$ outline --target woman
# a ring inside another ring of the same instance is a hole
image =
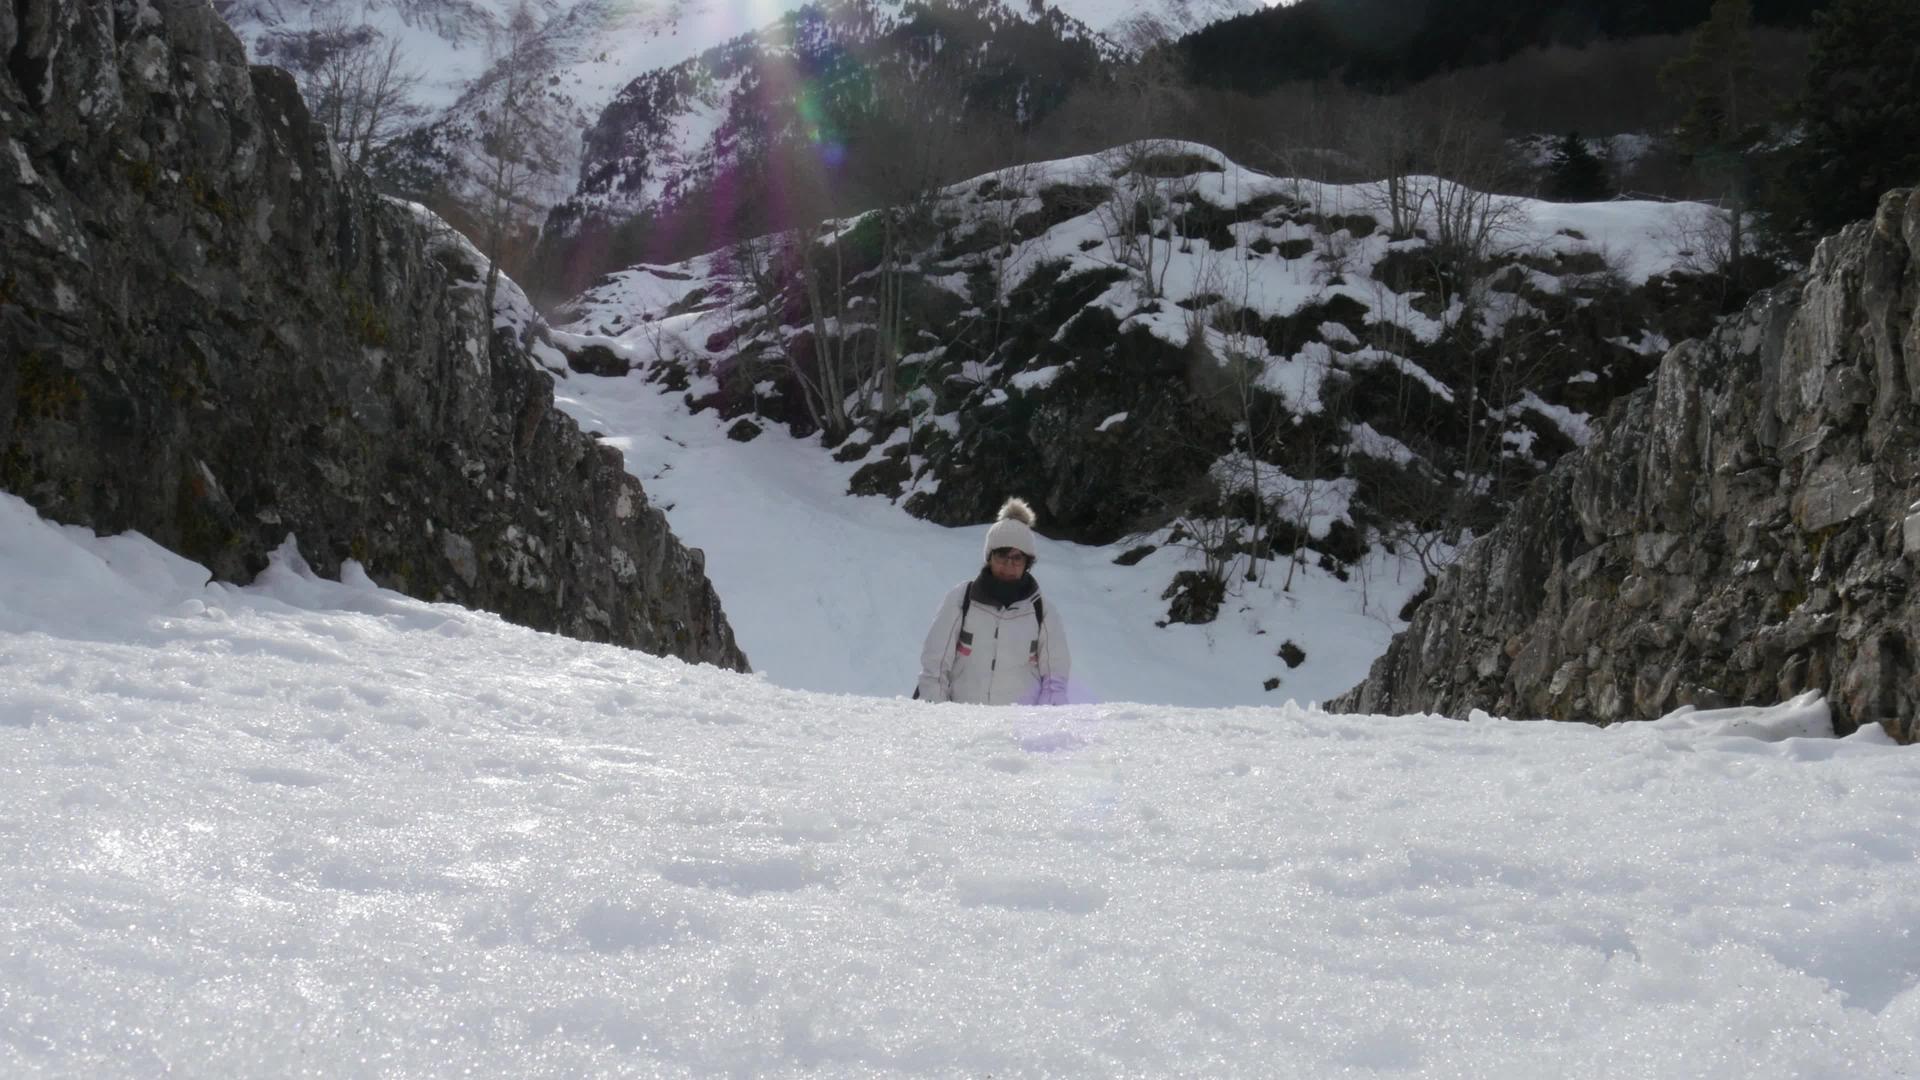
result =
[[[1015,497],[1005,502],[984,543],[985,565],[975,578],[957,586],[946,595],[923,646],[921,672],[915,696],[921,700],[993,704],[1065,704],[1070,655],[1058,613],[1046,608],[1030,569],[1036,559],[1032,509]]]

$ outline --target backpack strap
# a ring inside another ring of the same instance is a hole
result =
[[[970,655],[972,639],[965,626],[965,620],[972,601],[973,582],[969,581],[963,588],[962,597],[955,629],[954,652],[961,656]]]

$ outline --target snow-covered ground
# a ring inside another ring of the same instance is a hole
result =
[[[564,339],[615,351],[640,368],[622,379],[566,374],[556,387],[560,406],[619,449],[684,542],[701,549],[740,642],[757,671],[790,688],[886,695],[910,691],[921,640],[945,591],[980,568],[985,526],[947,530],[911,518],[882,498],[846,498],[849,477],[878,454],[840,464],[813,439],[796,442],[778,424],[745,445],[726,437],[731,423],[712,412],[689,416],[683,394],[646,380],[646,367],[658,360],[718,367],[749,339],[762,303],[733,260],[709,254],[665,267],[637,266],[610,276],[574,302]],[[1401,624],[1397,616],[1426,576],[1415,562],[1374,553],[1343,581],[1309,563],[1292,573],[1278,561],[1254,584],[1235,577],[1220,619],[1205,626],[1169,624],[1165,588],[1178,571],[1204,565],[1195,545],[1167,545],[1164,531],[1099,548],[1044,542],[1037,573],[1049,605],[1070,631],[1076,700],[1201,705],[1311,703],[1328,700],[1357,684]],[[1216,252],[1205,242],[1156,241],[1166,299],[1221,292],[1265,316],[1286,316],[1339,295],[1415,337],[1438,335],[1442,325],[1372,278],[1370,268],[1392,248],[1413,249],[1376,229],[1360,239],[1256,220],[1236,225],[1242,244]],[[1539,256],[1604,254],[1623,279],[1639,283],[1677,263],[1674,223],[1689,207],[1645,202],[1558,204],[1514,198],[1503,215],[1499,250]],[[1371,216],[1381,201],[1376,185],[1325,186],[1248,171],[1198,143],[1165,146],[1220,165],[1181,182],[1212,205],[1230,207],[1277,195],[1317,214]],[[1260,385],[1279,392],[1300,413],[1320,411],[1319,386],[1334,368],[1391,362],[1449,397],[1444,385],[1409,359],[1360,344],[1337,323],[1321,329],[1346,335],[1353,352],[1310,341],[1292,356],[1271,355],[1262,340],[1214,341],[1214,354],[1256,358],[1265,366]],[[966,229],[1037,210],[1044,188],[1110,175],[1098,155],[1020,166],[951,186],[941,204]],[[998,277],[1010,288],[1043,263],[1063,259],[1070,273],[1114,268],[1099,213],[1089,210],[1010,247]],[[1117,282],[1092,303],[1179,346],[1189,339],[1189,313],[1175,306],[1145,303],[1135,278]],[[1299,492],[1316,537],[1347,512],[1348,481],[1311,485],[1274,475],[1261,490]],[[1592,418],[1527,393],[1508,413],[1539,412],[1579,444],[1588,440]],[[1404,459],[1407,447],[1370,429],[1354,431],[1354,452]],[[1282,241],[1314,237],[1315,251],[1292,258],[1258,256],[1250,244],[1259,237]],[[1162,545],[1137,566],[1113,562],[1141,539]],[[1510,317],[1527,302],[1502,292],[1483,305]],[[1331,284],[1322,245],[1339,243],[1347,254]],[[969,400],[963,408],[991,409],[1007,403],[1005,393]],[[695,377],[694,397],[717,390],[715,376]],[[925,415],[916,421],[958,427],[958,414]],[[1227,458],[1222,472],[1250,475],[1245,458]],[[1305,652],[1296,668],[1279,656],[1287,642]],[[1051,368],[1020,372],[1010,382],[1046,380]],[[1025,199],[999,203],[983,193],[1026,192]]]
[[[1898,1077],[1920,1063],[1920,893],[1914,889],[1920,769],[1875,729],[1835,741],[1818,701],[1606,729],[1509,721],[1334,716],[1295,706],[1211,710],[1135,704],[996,709],[824,694],[531,631],[376,589],[351,565],[336,584],[284,556],[251,588],[204,584],[205,572],[133,535],[106,539],[44,522],[15,497],[0,495],[0,1076],[909,1076]],[[873,556],[871,521],[845,516],[848,560]],[[847,609],[894,607],[880,578]]]
[[[923,639],[947,590],[981,569],[986,526],[947,529],[912,518],[886,499],[846,497],[848,478],[864,462],[836,463],[811,440],[798,441],[776,426],[746,445],[732,440],[713,412],[689,416],[680,398],[636,375],[614,379],[572,374],[555,388],[561,406],[620,450],[684,542],[700,548],[741,647],[757,672],[788,688],[887,696],[912,693]],[[1076,700],[1223,705],[1328,700],[1360,681],[1400,624],[1394,616],[1424,580],[1417,567],[1376,555],[1345,583],[1314,567],[1300,568],[1287,590],[1282,562],[1259,584],[1239,583],[1215,624],[1155,626],[1168,615],[1162,592],[1177,570],[1201,565],[1196,551],[1166,545],[1133,567],[1112,561],[1130,546],[1088,547],[1042,539],[1034,573],[1047,600],[1047,617],[1065,627],[1073,657],[1072,691]],[[1291,669],[1278,653],[1289,640],[1307,655]]]

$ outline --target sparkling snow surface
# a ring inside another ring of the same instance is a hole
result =
[[[13,496],[0,496],[0,1076],[874,1076],[1896,1077],[1920,1063],[1920,891],[1914,889],[1920,768],[1875,730],[1846,739],[1792,737],[1824,726],[1818,701],[1616,727],[1332,716],[1298,707],[1209,710],[1122,704],[994,709],[827,695],[511,627],[492,617],[381,592],[350,564],[341,584],[318,580],[287,556],[249,589],[201,585],[205,572],[133,536],[106,539],[44,522]]]

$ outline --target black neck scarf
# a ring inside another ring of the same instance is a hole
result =
[[[993,607],[1004,608],[1034,595],[1037,591],[1037,582],[1030,573],[1024,572],[1018,580],[1011,582],[1002,581],[992,573],[991,568],[983,568],[973,585],[973,596],[976,602],[985,603]]]

